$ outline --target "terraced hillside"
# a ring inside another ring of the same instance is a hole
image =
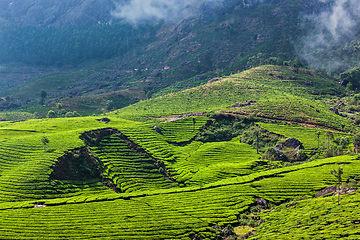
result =
[[[321,190],[337,182],[329,172],[340,164],[344,167],[343,182],[359,181],[360,162],[358,154],[353,154],[351,142],[353,135],[336,129],[357,129],[351,121],[330,111],[323,100],[333,98],[328,93],[337,94],[341,90],[332,79],[302,74],[300,70],[271,66],[264,66],[189,90],[145,101],[101,117],[37,119],[18,122],[0,121],[0,239],[221,239],[229,236],[216,229],[240,226],[242,216],[257,207],[260,197],[272,207],[300,197],[311,198]],[[266,159],[261,151],[257,154],[256,144],[250,145],[241,140],[249,135],[260,136],[252,133],[254,130],[283,136],[274,144],[283,143],[285,138],[298,138],[303,144],[303,150],[308,156],[306,161],[278,160]],[[243,122],[233,122],[239,129],[238,135],[229,140],[205,141],[198,136],[213,126],[219,133],[226,132],[221,120],[214,118],[214,112],[206,111],[217,111],[221,114],[244,115],[251,120],[247,125]],[[282,223],[278,212],[285,208],[281,206],[272,213],[264,213],[261,218],[270,218],[269,225],[260,225],[258,238],[278,237],[281,230],[267,231],[266,226],[276,229],[272,224]],[[332,228],[324,227],[298,235],[305,238],[321,234],[326,239],[336,236]],[[337,152],[336,157],[327,157],[324,152],[340,137],[347,140],[341,151]],[[344,232],[355,226],[351,219],[342,221]],[[287,223],[294,229],[280,236],[287,240],[295,229],[293,220]],[[250,100],[257,101],[248,104],[229,109],[232,104]],[[345,220],[351,212],[342,212],[338,209],[334,214]],[[277,107],[291,104],[283,111],[276,111],[273,102],[278,103]],[[304,111],[298,112],[306,104],[313,106],[315,110]],[[317,95],[308,93],[310,88],[304,81],[311,83]],[[355,202],[355,198],[347,197],[349,206]],[[273,75],[281,72],[283,79]],[[355,229],[348,237],[356,236]],[[304,228],[313,222],[304,222]],[[333,202],[332,198],[323,200]],[[287,79],[294,75],[295,79]]]
[[[177,93],[170,94],[131,105],[115,112],[115,116],[123,118],[136,120],[146,117],[156,117],[195,112],[200,112],[223,111],[255,116],[275,120],[288,120],[293,122],[304,123],[319,125],[340,129],[344,127],[349,130],[352,129],[350,120],[335,114],[328,109],[332,106],[325,105],[323,99],[331,99],[340,94],[344,91],[341,85],[333,79],[327,78],[317,73],[302,69],[297,69],[289,67],[284,67],[268,65],[255,68],[194,88]],[[243,103],[240,107],[229,108],[237,102]],[[248,100],[256,101],[256,104],[245,104]]]
[[[271,213],[265,213],[260,217],[268,220],[258,228],[256,236],[249,239],[284,239],[284,236],[291,236],[296,239],[307,238],[312,238],[316,239],[320,237],[324,239],[358,239],[360,234],[359,226],[360,222],[360,215],[358,207],[359,203],[359,193],[355,193],[350,195],[341,196],[341,205],[337,204],[336,197],[304,200],[296,202],[294,206],[288,208],[289,204],[284,204]]]

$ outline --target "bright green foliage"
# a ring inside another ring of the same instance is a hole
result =
[[[331,197],[298,201],[296,205],[291,207],[287,207],[288,203],[275,208],[271,213],[268,211],[260,215],[262,219],[266,219],[265,223],[261,224],[256,230],[256,235],[248,239],[270,240],[285,239],[358,239],[360,234],[360,215],[359,206],[360,202],[359,193],[342,196],[342,205],[336,205],[335,197]]]
[[[356,134],[356,136],[355,134],[352,140],[354,148],[354,151],[358,153],[360,152],[360,134]]]
[[[111,179],[116,185],[119,190],[123,192],[127,192],[145,190],[153,190],[177,186],[177,184],[172,184],[170,180],[165,180],[163,175],[160,173],[153,160],[143,154],[130,149],[125,141],[118,136],[111,136],[103,139],[100,143],[98,147],[94,147],[91,149],[100,159],[104,165],[104,177]]]
[[[292,137],[297,138],[303,145],[304,149],[307,154],[312,152],[312,150],[317,149],[319,144],[325,143],[327,145],[328,138],[326,133],[330,131],[316,129],[314,128],[297,127],[286,125],[282,125],[263,123],[258,122],[258,125],[262,128],[270,132],[276,133],[289,138]],[[351,134],[336,132],[331,132],[334,138],[338,140],[340,145],[340,140],[343,145],[345,140],[341,140],[340,137],[344,138],[349,137],[347,138],[353,139]],[[348,141],[344,148],[351,149],[350,143]]]
[[[290,67],[268,66],[263,66],[248,70],[241,73],[232,75],[219,81],[214,82],[180,92],[166,95],[137,103],[114,112],[114,116],[130,119],[144,120],[150,117],[156,117],[193,112],[205,112],[221,110],[225,110],[229,111],[229,107],[237,102],[244,102],[250,100],[259,101],[254,105],[231,109],[244,114],[253,114],[260,117],[268,117],[272,119],[288,119],[294,121],[333,126],[340,129],[343,124],[346,129],[351,129],[351,121],[333,113],[320,101],[315,99],[314,95],[325,97],[332,97],[327,94],[341,94],[340,89],[336,81],[318,76],[310,76],[304,73],[305,70],[295,70],[299,72],[293,72]],[[311,86],[304,84],[304,82],[308,82]]]
[[[0,208],[2,212],[0,219],[0,239],[24,238],[51,239],[87,239],[91,238],[106,239],[177,239],[186,238],[191,231],[210,239],[216,236],[209,226],[218,224],[224,226],[237,223],[237,215],[246,210],[255,203],[254,197],[261,197],[276,204],[286,201],[300,195],[312,196],[319,190],[337,181],[328,172],[339,164],[346,164],[351,171],[346,171],[343,175],[344,182],[360,170],[360,164],[356,157],[346,156],[317,160],[296,166],[267,170],[266,161],[260,160],[255,148],[240,142],[240,136],[230,141],[204,143],[192,139],[207,119],[203,117],[197,117],[195,121],[195,132],[192,118],[180,120],[176,122],[160,124],[164,134],[156,132],[153,128],[154,124],[134,122],[120,119],[110,116],[110,123],[99,122],[94,117],[76,118],[61,118],[33,120],[18,123],[0,122]],[[79,136],[84,132],[103,128],[115,128],[122,134],[105,137],[97,147],[91,147],[104,166],[104,178],[110,178],[124,192],[116,193],[104,186],[98,178],[87,181],[62,181],[49,178],[57,158],[63,156],[65,151],[86,146]],[[165,179],[155,161],[162,162],[175,183]],[[128,139],[146,152],[146,154],[131,150],[124,139]],[[47,151],[43,151],[41,139],[45,133],[48,138]],[[34,204],[46,204],[45,208],[33,209]]]
[[[337,181],[336,185],[338,193],[337,192],[338,198],[338,206],[340,203],[339,204],[340,198],[340,187],[342,183],[343,168],[340,166],[339,165],[337,170],[335,169],[331,169],[330,173],[337,179]]]
[[[62,110],[63,107],[61,103],[57,103],[56,107],[58,110]]]
[[[196,135],[199,131],[204,125],[207,122],[208,118],[206,117],[189,117],[191,118],[186,118],[171,122],[163,123],[162,122],[159,126],[161,129],[161,133],[165,138],[168,141],[177,143],[189,141],[196,136]]]

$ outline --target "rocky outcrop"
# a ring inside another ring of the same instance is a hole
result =
[[[339,112],[337,108],[333,107],[332,106],[329,110],[338,115],[339,115]]]
[[[289,138],[285,140],[284,145],[285,147],[292,148],[296,148],[300,147],[301,149],[302,145],[302,144],[298,139],[294,138]]]
[[[247,100],[249,101],[241,102],[237,102],[228,108],[236,108],[238,107],[249,106],[257,103],[256,102],[255,100]]]

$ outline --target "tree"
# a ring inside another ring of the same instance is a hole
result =
[[[341,205],[339,204],[340,196],[340,192],[342,180],[343,168],[339,165],[337,170],[335,169],[331,169],[330,173],[337,179],[336,187],[338,196],[338,205]]]
[[[54,111],[53,110],[49,110],[49,112],[47,114],[47,118],[55,118],[55,116],[56,116]]]
[[[330,148],[330,143],[334,138],[333,132],[329,131],[328,130],[325,134],[325,135],[327,138],[327,150],[331,149]]]
[[[113,101],[112,100],[108,100],[106,104],[106,110],[110,111],[110,110],[114,109],[115,105]]]
[[[359,153],[360,151],[360,133],[359,133],[355,135],[354,135],[352,140],[353,142],[354,149],[354,153]]]
[[[269,161],[268,163],[269,167],[269,169],[271,169],[273,161],[278,161],[279,159],[279,155],[277,151],[273,148],[269,147],[271,148],[266,149],[266,150],[263,156],[262,155],[262,159],[265,159]]]
[[[259,130],[257,129],[255,129],[253,133],[253,137],[255,138],[256,146],[257,154],[259,154]]]
[[[42,89],[40,92],[40,96],[41,98],[40,102],[41,106],[43,103],[44,105],[45,99],[47,96],[47,95],[46,91]]]
[[[342,73],[340,75],[342,81],[342,85],[343,85],[347,86],[350,82],[353,88],[359,88],[360,84],[360,69],[359,67],[355,67]]]
[[[61,110],[63,107],[61,103],[57,103],[57,106],[56,106],[59,111],[61,111]]]
[[[319,132],[316,132],[316,134],[318,142],[318,148],[319,150],[320,139],[321,131],[317,131]]]
[[[41,141],[44,146],[44,151],[46,146],[49,142],[50,144],[50,141],[47,136],[44,135],[41,139]]]
[[[193,124],[193,133],[195,131],[196,119],[197,118],[192,118]]]

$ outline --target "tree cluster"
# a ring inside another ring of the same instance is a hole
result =
[[[146,24],[135,26],[128,24],[117,23],[110,25],[98,25],[84,29],[74,26],[63,28],[56,28],[52,27],[44,28],[39,28],[32,26],[20,27],[12,29],[6,29],[0,33],[0,63],[15,62],[19,62],[36,65],[55,65],[59,66],[71,64],[77,64],[83,61],[94,59],[107,59],[125,54],[129,50],[142,44],[150,42],[156,38],[156,32],[159,26],[153,26]]]

